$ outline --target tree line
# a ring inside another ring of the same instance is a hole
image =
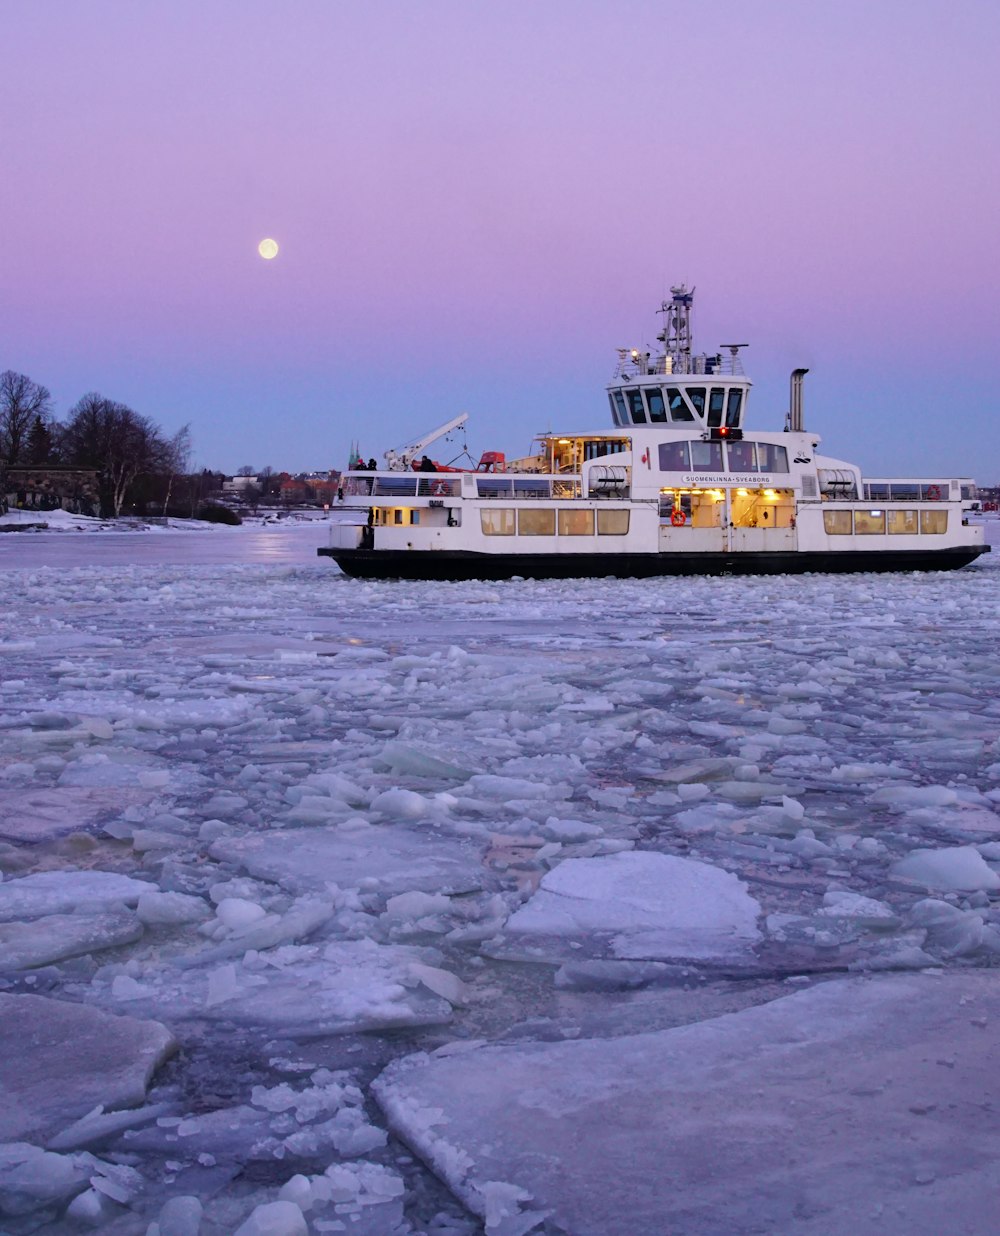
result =
[[[191,434],[187,424],[169,437],[152,420],[124,404],[92,391],[80,397],[61,423],[54,414],[52,397],[48,389],[25,375],[9,369],[0,375],[0,471],[18,468],[77,468],[96,472],[101,516],[119,516],[125,511],[143,513],[193,513],[210,491],[221,484],[221,474],[204,472],[191,475],[187,473],[191,449]]]

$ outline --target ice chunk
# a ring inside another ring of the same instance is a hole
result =
[[[916,849],[892,865],[890,874],[931,889],[975,891],[1000,888],[1000,876],[990,868],[977,849],[972,846],[937,849]]]
[[[26,970],[57,963],[64,960],[135,942],[143,935],[143,926],[135,915],[124,909],[117,912],[98,914],[47,915],[29,922],[0,922],[0,970]]]
[[[63,870],[42,872],[0,883],[0,921],[37,917],[48,914],[70,913],[78,909],[101,910],[123,904],[135,906],[140,896],[152,888],[148,882],[111,872],[95,870]]]
[[[100,1105],[106,1110],[141,1105],[152,1073],[177,1047],[171,1033],[161,1023],[111,1015],[84,1006],[39,996],[0,994],[0,1085],[5,1097],[0,1109],[0,1141],[53,1136]]]
[[[256,1206],[248,1218],[236,1231],[234,1236],[308,1236],[309,1228],[301,1209],[293,1202],[285,1199]]]
[[[27,1215],[50,1204],[63,1204],[87,1187],[89,1174],[85,1164],[78,1162],[75,1158],[48,1152],[27,1143],[15,1142],[0,1146],[0,1215],[11,1216]]]
[[[575,938],[593,933],[611,933],[613,955],[623,958],[732,958],[744,955],[759,938],[756,920],[761,908],[733,874],[697,861],[651,852],[626,851],[600,858],[568,859],[543,877],[539,891],[507,921],[506,933],[528,939]]]

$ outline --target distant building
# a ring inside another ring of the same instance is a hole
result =
[[[50,465],[6,467],[0,460],[0,507],[42,510],[62,509],[76,514],[95,515],[100,514],[99,474],[97,470]]]

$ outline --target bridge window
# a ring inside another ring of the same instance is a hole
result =
[[[558,513],[558,527],[559,535],[575,536],[580,535],[594,535],[594,511],[585,509],[576,510],[570,509],[560,509]]]
[[[675,422],[693,422],[694,417],[680,389],[676,388],[667,388],[667,396],[670,412],[671,420]]]
[[[725,390],[722,388],[711,388],[709,402],[708,427],[715,428],[721,427],[724,407]]]
[[[629,530],[629,518],[630,512],[626,509],[597,510],[597,531],[599,535],[626,535]]]
[[[662,443],[658,445],[659,467],[661,471],[687,471],[690,467],[689,445],[687,440]]]
[[[738,442],[727,442],[726,449],[729,470],[736,472],[750,472],[756,470],[755,444],[751,441],[740,441]]]
[[[692,471],[719,472],[723,469],[722,444],[718,442],[702,441],[690,441]]]
[[[698,419],[704,420],[706,392],[705,388],[687,388],[687,396],[695,412]]]
[[[626,395],[630,406],[632,422],[638,424],[646,424],[646,417],[642,397],[642,393],[640,389],[631,389],[626,391]]]
[[[646,388],[646,398],[649,414],[649,421],[655,423],[667,421],[667,414],[662,389],[658,387]]]
[[[852,514],[850,510],[827,510],[823,512],[824,530],[828,535],[850,535],[852,531]]]
[[[482,533],[487,536],[512,536],[515,532],[515,511],[507,507],[487,510],[480,510]]]
[[[738,427],[740,423],[741,405],[743,392],[739,389],[730,389],[728,396],[726,414],[726,425],[732,427]]]
[[[788,473],[787,449],[783,446],[764,443],[757,443],[758,464],[761,471],[765,472]]]
[[[916,510],[889,510],[887,514],[888,530],[889,534],[909,534],[914,535],[918,533],[918,522]]]
[[[920,525],[921,533],[928,534],[943,534],[947,531],[948,511],[941,509],[936,510],[920,510]]]
[[[518,511],[518,532],[524,536],[554,536],[556,531],[555,510],[551,509],[529,509]]]

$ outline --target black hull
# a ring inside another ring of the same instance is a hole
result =
[[[938,571],[964,567],[989,550],[988,545],[935,550],[811,552],[806,551],[741,553],[569,554],[482,554],[465,551],[395,551],[319,548],[318,555],[333,558],[344,573],[355,578],[448,581],[480,580],[619,577],[626,578],[703,575],[709,576]]]

